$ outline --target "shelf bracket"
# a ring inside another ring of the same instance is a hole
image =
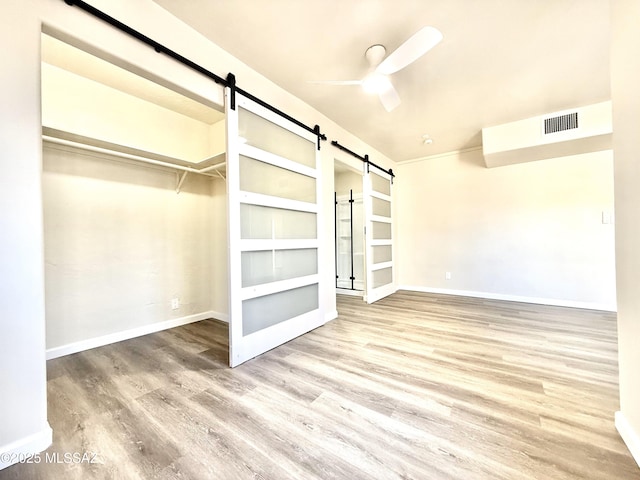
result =
[[[184,181],[185,181],[186,177],[189,172],[185,171],[184,171],[181,176],[177,171],[176,174],[176,179],[177,183],[176,190],[176,194],[179,194]]]

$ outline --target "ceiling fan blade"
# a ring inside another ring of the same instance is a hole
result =
[[[379,93],[379,97],[382,104],[387,111],[390,112],[396,108],[401,102],[400,98],[397,92],[391,84],[390,87]]]
[[[363,81],[359,80],[323,80],[325,81],[319,80],[321,81],[308,81],[307,83],[313,84],[328,85],[336,85],[340,86],[347,85],[361,85]]]
[[[440,42],[443,37],[442,33],[434,27],[426,26],[412,36],[393,52],[385,58],[380,65],[376,68],[376,72],[388,75],[396,72],[404,68],[419,58]]]

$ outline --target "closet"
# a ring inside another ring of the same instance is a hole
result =
[[[43,214],[44,212],[47,357],[52,358],[158,330],[207,318],[228,319],[225,118],[221,106],[207,105],[72,46],[44,33],[42,38]]]

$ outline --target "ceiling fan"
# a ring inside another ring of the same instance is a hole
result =
[[[365,55],[371,71],[361,80],[325,81],[316,81],[311,83],[334,85],[360,85],[368,93],[377,93],[385,109],[390,112],[398,106],[401,101],[399,96],[392,84],[389,76],[408,66],[426,53],[440,42],[444,36],[439,30],[430,26],[425,26],[409,38],[393,52],[385,58],[386,48],[382,45],[377,44],[370,47],[366,50]]]
[[[400,104],[400,97],[391,82],[390,75],[399,71],[411,64],[438,44],[442,39],[442,33],[436,28],[427,26],[422,28],[415,33],[394,51],[385,58],[387,50],[383,45],[371,45],[364,54],[369,64],[370,72],[361,80],[330,80],[310,82],[328,85],[360,85],[366,93],[377,93],[385,109],[390,112]]]

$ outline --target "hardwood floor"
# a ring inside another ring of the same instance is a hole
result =
[[[356,297],[339,297],[339,319],[232,370],[227,367],[227,325],[208,320],[50,361],[48,365],[49,418],[55,441],[38,464],[17,464],[0,472],[0,479],[401,479],[640,479],[640,471],[615,430],[613,417],[618,405],[616,328],[615,315],[609,313],[419,293],[400,292],[369,307]]]

